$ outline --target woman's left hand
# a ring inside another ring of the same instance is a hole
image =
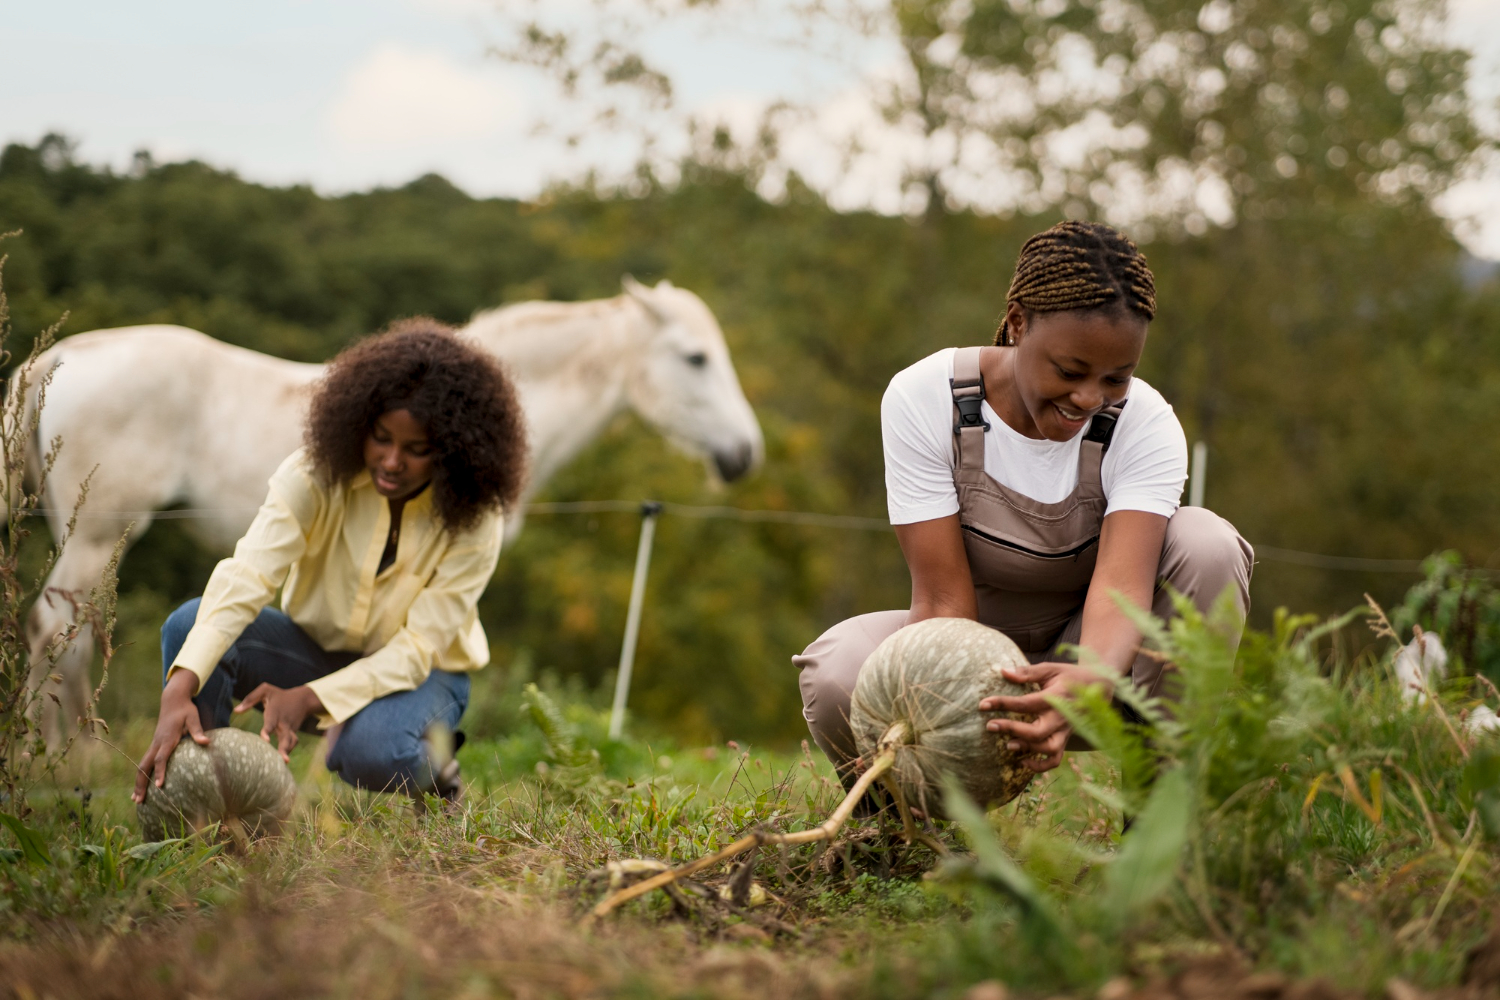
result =
[[[1058,767],[1072,729],[1065,717],[1049,702],[1049,698],[1070,697],[1075,688],[1104,682],[1096,673],[1075,663],[1043,662],[1003,670],[1003,677],[1017,684],[1041,683],[1041,690],[1020,696],[998,696],[982,699],[979,705],[979,711],[998,711],[1035,716],[1033,723],[1005,718],[990,719],[986,725],[988,731],[1010,735],[1009,749],[1029,754],[1023,764],[1034,771],[1041,772]]]
[[[316,693],[306,685],[288,689],[283,689],[263,682],[234,708],[235,713],[242,713],[261,705],[264,715],[261,737],[269,743],[273,732],[276,736],[276,745],[284,761],[289,761],[289,753],[298,743],[298,731],[308,716],[323,712],[324,707]]]

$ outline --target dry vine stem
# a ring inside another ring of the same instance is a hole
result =
[[[875,781],[880,779],[893,767],[900,746],[908,742],[911,735],[906,723],[896,722],[882,735],[876,756],[828,819],[814,829],[785,834],[764,830],[756,830],[716,852],[659,874],[613,893],[595,906],[584,919],[584,923],[603,917],[624,903],[718,863],[765,844],[800,844],[831,840],[851,815],[857,803]],[[893,783],[885,782],[896,801],[902,817],[905,839],[909,844],[914,837],[920,837],[903,797]]]

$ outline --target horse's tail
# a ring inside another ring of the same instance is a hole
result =
[[[48,382],[62,360],[49,350],[32,362],[20,365],[4,383],[0,414],[4,421],[3,432],[13,444],[24,449],[19,466],[20,476],[14,477],[7,473],[5,477],[9,487],[9,494],[0,515],[0,524],[4,523],[27,496],[35,494],[41,488],[45,448],[42,438],[41,417],[39,410],[41,387]],[[24,392],[24,397],[18,399],[16,394]]]

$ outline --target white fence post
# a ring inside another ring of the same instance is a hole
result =
[[[1199,441],[1194,444],[1192,451],[1192,460],[1190,477],[1189,506],[1200,507],[1204,506],[1207,447],[1205,442]]]
[[[652,501],[641,503],[642,523],[627,614],[626,626],[622,645],[609,729],[609,739],[618,740],[622,737],[624,721],[645,590],[657,519],[662,510],[662,504]]]

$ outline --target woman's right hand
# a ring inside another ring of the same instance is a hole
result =
[[[202,746],[211,742],[203,730],[197,707],[193,701],[198,679],[190,670],[178,669],[173,671],[162,691],[160,714],[151,745],[139,764],[132,799],[138,804],[145,801],[149,782],[159,788],[164,784],[167,761],[185,733]]]

